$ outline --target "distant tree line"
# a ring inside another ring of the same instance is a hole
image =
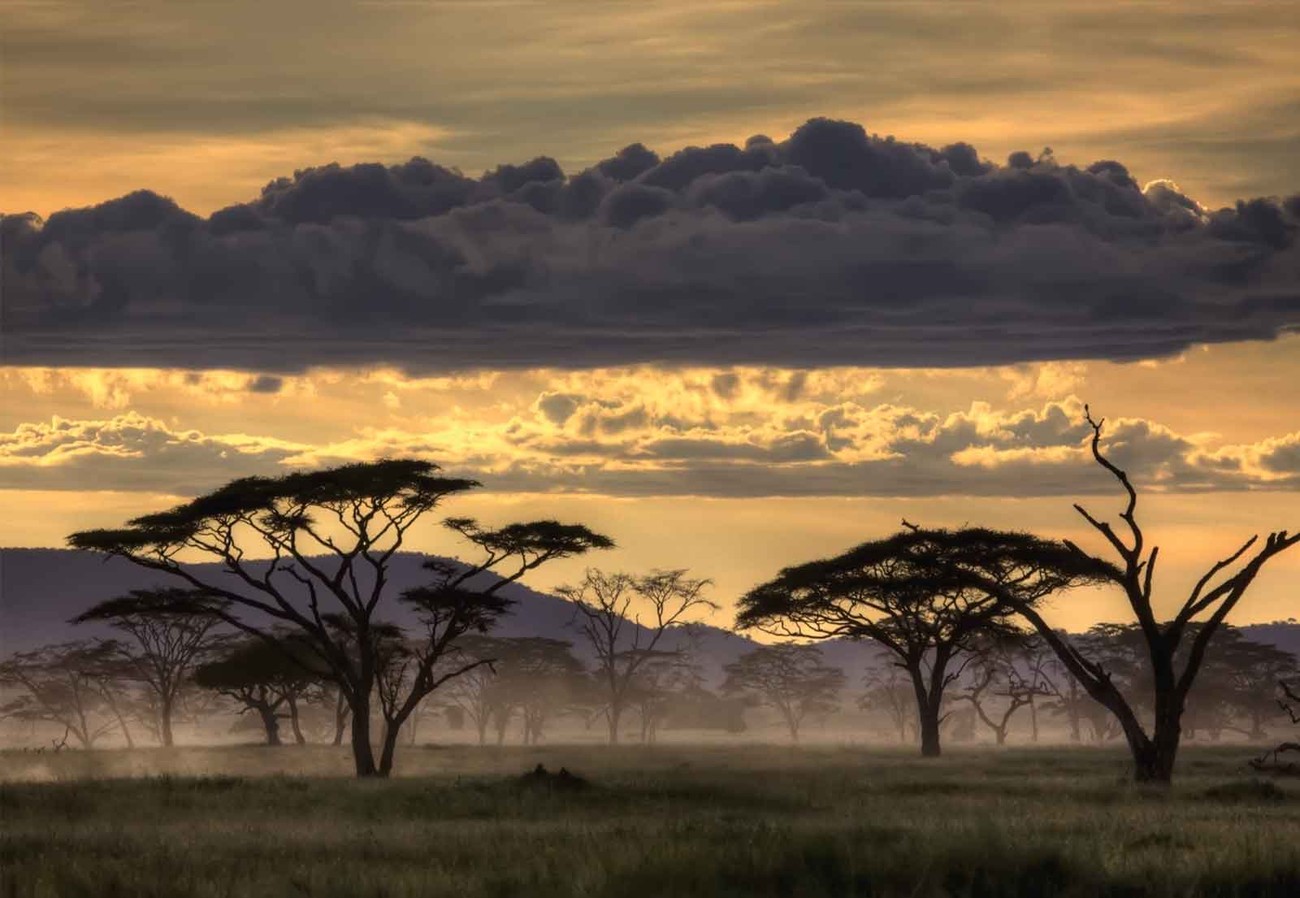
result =
[[[1022,717],[1037,740],[1042,713],[1062,719],[1074,741],[1124,739],[1138,781],[1168,783],[1183,736],[1260,738],[1278,710],[1276,689],[1290,697],[1296,662],[1285,652],[1246,639],[1225,622],[1267,562],[1300,541],[1286,530],[1250,539],[1208,569],[1179,604],[1155,601],[1158,552],[1138,522],[1138,491],[1102,449],[1103,424],[1087,411],[1093,460],[1121,486],[1125,500],[1117,526],[1075,506],[1107,549],[1093,554],[1074,543],[985,528],[935,529],[904,522],[901,531],[828,558],[789,567],[740,598],[737,625],[785,640],[756,648],[727,666],[717,692],[709,691],[691,647],[694,616],[717,608],[704,594],[709,582],[672,569],[637,575],[589,569],[581,581],[558,591],[574,605],[573,627],[591,662],[585,665],[564,640],[492,637],[492,629],[514,604],[502,588],[552,561],[612,547],[614,541],[579,524],[542,520],[488,528],[469,518],[445,518],[441,526],[475,555],[472,561],[426,560],[426,583],[392,596],[389,564],[418,520],[479,483],[444,475],[428,461],[386,460],[271,478],[243,478],[168,511],[138,517],[119,529],[76,532],[70,545],[119,557],[171,578],[175,584],[100,602],[76,620],[106,622],[119,634],[112,639],[74,642],[13,656],[0,665],[0,685],[17,692],[0,714],[64,726],[65,736],[88,748],[116,728],[130,745],[133,727],[172,745],[173,721],[220,697],[259,722],[268,743],[280,743],[282,720],[301,743],[305,708],[337,744],[348,734],[357,776],[388,776],[404,727],[410,740],[421,715],[432,709],[475,728],[480,742],[504,740],[512,721],[519,721],[526,744],[538,742],[555,716],[574,713],[603,722],[609,743],[618,743],[630,717],[648,744],[675,715],[743,727],[742,709],[767,709],[796,741],[803,726],[840,708],[846,678],[811,642],[839,638],[872,643],[889,661],[869,674],[857,706],[882,712],[901,741],[916,739],[924,756],[938,756],[945,729],[967,735],[981,727],[1000,745]],[[1074,635],[1051,627],[1043,615],[1047,600],[1080,587],[1118,589],[1134,618]],[[218,560],[219,576],[179,562],[181,554]],[[405,605],[414,627],[392,623],[393,604]]]

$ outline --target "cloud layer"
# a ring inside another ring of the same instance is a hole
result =
[[[257,434],[203,434],[130,411],[109,418],[28,423],[0,436],[0,489],[151,490],[184,495],[211,489],[234,477],[382,457],[422,457],[483,480],[492,491],[582,493],[613,496],[708,496],[725,498],[776,496],[1045,496],[1111,493],[1116,485],[1090,459],[1081,402],[1073,397],[1031,408],[995,408],[983,402],[949,415],[849,396],[853,391],[834,374],[749,372],[672,383],[660,391],[637,393],[635,379],[609,383],[600,395],[560,390],[543,391],[531,404],[473,418],[455,414],[430,425],[359,428],[354,436],[336,441],[301,442]],[[1150,420],[1126,417],[1107,424],[1106,449],[1144,491],[1293,490],[1300,488],[1300,432],[1239,445],[1225,444],[1212,434],[1181,434]]]
[[[744,144],[685,149],[664,159],[638,144],[571,177],[547,157],[469,177],[426,161],[306,169],[269,184],[256,200],[201,218],[148,191],[48,218],[8,216],[4,227],[4,361],[11,364],[81,364],[292,369],[321,364],[385,362],[415,370],[528,365],[583,366],[641,361],[793,365],[952,366],[1070,358],[1131,359],[1169,354],[1194,343],[1269,338],[1300,323],[1300,195],[1207,212],[1167,181],[1141,188],[1118,161],[1079,167],[1019,152],[999,166],[962,143],[936,148],[873,136],[854,123],[817,119],[779,143],[760,136]]]

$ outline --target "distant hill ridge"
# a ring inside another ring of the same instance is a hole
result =
[[[95,603],[136,589],[183,584],[179,579],[135,565],[125,560],[77,550],[29,548],[0,548],[0,654],[29,650],[45,644],[108,634],[104,625],[71,625],[69,620]],[[500,593],[516,601],[511,613],[502,619],[492,633],[503,637],[540,636],[571,641],[582,655],[581,635],[574,626],[574,607],[568,600],[532,589],[518,582],[503,586]],[[413,612],[395,598],[404,590],[428,582],[430,575],[420,567],[429,556],[416,553],[398,553],[389,561],[386,609],[381,617],[404,625],[414,624]],[[748,638],[714,626],[701,627],[701,654],[707,656],[706,668],[711,680],[721,676],[721,666],[755,646]],[[208,578],[221,566],[216,562],[188,565]],[[666,638],[668,648],[676,648],[680,637]],[[500,578],[486,573],[480,583],[486,584]],[[231,576],[217,571],[217,579]]]
[[[125,560],[77,550],[37,548],[0,548],[0,655],[33,649],[40,645],[107,634],[103,625],[72,625],[67,621],[97,602],[135,589],[179,583],[175,578],[134,565]],[[580,634],[574,627],[574,608],[568,600],[515,583],[503,587],[502,593],[518,603],[492,632],[501,636],[540,636],[573,642],[578,653],[584,655]],[[755,642],[747,637],[716,626],[700,627],[700,653],[708,678],[715,683],[721,679],[721,667],[755,646]],[[829,663],[845,668],[854,687],[877,651],[846,639],[819,643]],[[402,591],[428,581],[428,574],[420,567],[428,556],[415,553],[398,553],[389,564],[389,595],[394,598]],[[1300,623],[1286,621],[1242,626],[1243,633],[1251,638],[1300,655]],[[411,612],[400,603],[391,600],[385,617],[399,623],[412,624]],[[219,568],[218,563],[191,565],[198,570]],[[666,648],[678,648],[680,638],[667,638]]]

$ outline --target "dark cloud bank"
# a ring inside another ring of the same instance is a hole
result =
[[[1001,165],[981,160],[969,144],[934,148],[868,135],[858,124],[813,119],[780,144],[759,136],[745,144],[686,149],[664,159],[637,144],[573,177],[548,158],[498,168],[476,179],[425,161],[309,169],[270,183],[257,200],[198,218],[148,190],[47,219],[12,214],[3,220],[3,358],[9,364],[151,365],[288,369],[320,364],[386,362],[414,369],[540,365],[578,366],[649,361],[794,365],[946,366],[1066,358],[1127,359],[1173,353],[1193,343],[1268,338],[1300,325],[1300,197],[1253,200],[1211,213],[1163,182],[1143,190],[1117,161],[1078,167],[1018,152]]]

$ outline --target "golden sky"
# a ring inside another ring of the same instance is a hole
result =
[[[618,540],[602,567],[683,567],[713,579],[722,605],[779,569],[893,531],[901,518],[936,525],[984,524],[1086,539],[1070,503],[1117,512],[1116,492],[1086,456],[1082,403],[1107,416],[1113,454],[1133,472],[1165,561],[1165,602],[1252,533],[1300,525],[1300,252],[1300,70],[1294,60],[1300,26],[1294,2],[674,2],[324,0],[200,3],[15,0],[1,8],[0,208],[51,220],[10,219],[0,351],[0,545],[61,545],[66,534],[163,507],[238,476],[395,455],[423,457],[482,479],[487,489],[448,510],[494,521],[551,516],[583,521]],[[1300,551],[1262,575],[1238,621],[1286,619],[1297,609]],[[375,172],[306,173],[259,196],[267,183],[327,163],[402,163],[416,155],[468,177],[410,167],[377,213]],[[1064,626],[1124,617],[1113,597],[1087,594],[1058,609]],[[599,165],[589,209],[578,186],[537,156],[552,157],[569,177]],[[531,584],[544,589],[580,574],[582,560],[548,569]],[[151,195],[51,218],[147,188],[198,219]],[[637,142],[659,154],[649,163],[616,153]],[[800,127],[819,115],[863,127]],[[415,547],[444,551],[431,526]],[[443,209],[437,187],[463,192]]]
[[[152,0],[10,0],[0,12],[3,42],[5,165],[0,170],[0,194],[7,210],[47,214],[148,186],[200,214],[253,197],[267,181],[306,166],[330,162],[401,161],[418,154],[472,173],[546,153],[575,171],[637,140],[659,151],[764,133],[782,136],[815,114],[861,121],[872,131],[937,145],[963,139],[991,158],[1048,147],[1075,163],[1121,158],[1142,182],[1170,177],[1206,205],[1292,191],[1299,182],[1300,68],[1293,62],[1300,22],[1292,0],[1250,2],[951,2],[808,0],[668,0],[593,4],[584,0],[299,0],[174,3]]]

